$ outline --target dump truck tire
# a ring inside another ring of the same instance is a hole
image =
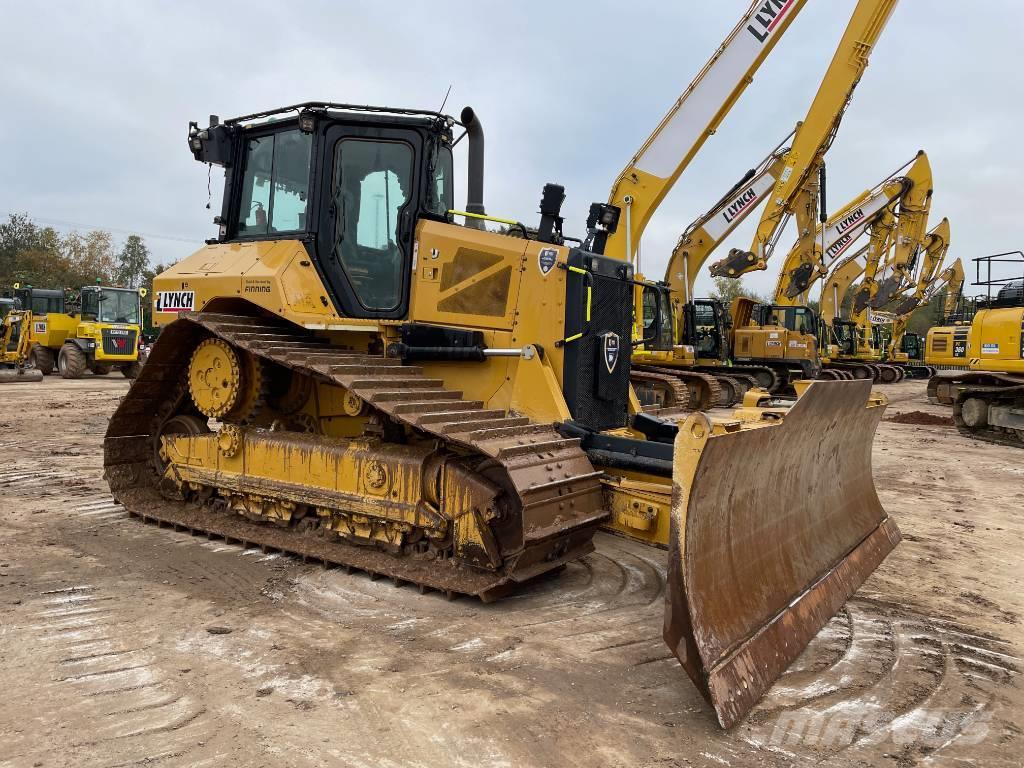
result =
[[[61,349],[58,358],[58,367],[63,378],[68,379],[77,379],[81,377],[87,368],[87,359],[81,349],[72,344],[65,344]]]
[[[92,374],[99,376],[104,376],[109,374],[111,370],[111,366],[107,365],[95,364],[92,369]]]
[[[51,349],[35,344],[29,354],[29,359],[31,366],[40,371],[44,376],[52,374],[54,369],[54,357]]]

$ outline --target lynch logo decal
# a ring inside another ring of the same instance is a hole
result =
[[[747,30],[751,35],[761,43],[765,41],[790,8],[794,0],[767,0],[756,12]]]
[[[740,213],[744,210],[757,199],[757,193],[753,188],[749,188],[731,202],[723,213],[725,220],[731,223],[736,217]]]
[[[613,373],[617,365],[619,354],[620,340],[618,334],[612,332],[604,334],[603,341],[603,356],[606,367],[609,374]]]
[[[38,334],[45,334],[47,331],[47,326],[46,322],[35,322],[33,325],[33,333]]]
[[[155,312],[173,312],[194,311],[195,307],[195,295],[194,291],[162,291],[157,293],[155,304]]]
[[[836,225],[836,232],[839,234],[843,234],[864,218],[864,210],[859,208],[847,216]]]
[[[853,242],[853,238],[849,235],[843,235],[837,240],[827,249],[827,253],[830,258],[833,258],[840,254]]]

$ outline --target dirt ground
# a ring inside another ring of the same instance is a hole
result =
[[[495,606],[420,594],[416,590],[141,524],[112,503],[101,476],[100,444],[107,418],[128,384],[115,375],[69,382],[54,378],[0,390],[0,768],[59,766],[586,766],[786,766],[790,765],[1007,766],[1024,764],[1024,702],[1019,677],[1024,651],[1024,451],[972,442],[932,418],[947,412],[926,402],[923,382],[881,387],[892,401],[886,419],[903,412],[910,423],[882,422],[875,445],[875,475],[882,501],[904,532],[904,541],[740,726],[724,733],[661,640],[664,553],[601,534],[595,555]]]

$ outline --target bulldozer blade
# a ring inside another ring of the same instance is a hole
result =
[[[44,379],[42,372],[37,369],[21,369],[23,370],[10,369],[6,370],[0,370],[0,384],[13,383],[21,383],[38,382]]]
[[[664,640],[715,711],[721,727],[730,728],[745,715],[901,539],[899,530],[883,509],[874,487],[871,468],[872,439],[885,407],[884,399],[870,401],[870,381],[818,381],[811,383],[782,420],[747,429],[722,432],[702,413],[693,414],[681,425],[675,442],[673,487]]]

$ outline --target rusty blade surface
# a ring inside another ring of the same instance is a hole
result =
[[[812,383],[779,424],[712,436],[710,420],[696,413],[681,426],[675,445],[673,495],[664,635],[667,644],[712,706],[723,728],[740,720],[900,540],[899,530],[883,510],[874,487],[871,469],[872,441],[885,405],[868,405],[870,381],[823,381]]]

